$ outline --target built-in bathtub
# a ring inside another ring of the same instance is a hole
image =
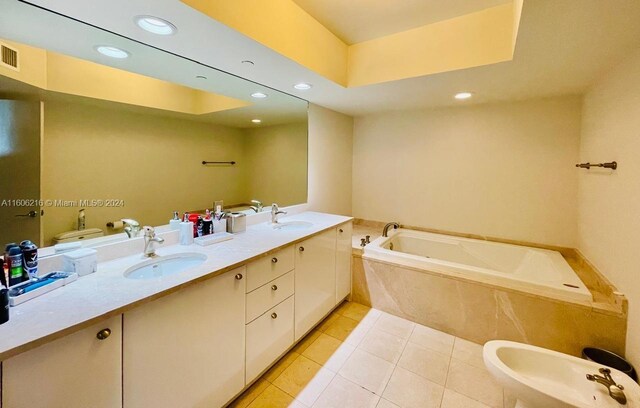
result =
[[[570,248],[558,248],[558,251],[489,240],[476,239],[410,229],[391,230],[389,237],[377,238],[363,248],[359,240],[383,227],[377,224],[374,230],[370,224],[355,235],[352,262],[352,300],[479,344],[498,339],[517,341],[579,356],[583,347],[592,346],[623,353],[625,349],[627,314],[626,300],[613,286],[605,288],[607,283],[585,269],[586,261],[578,262]]]
[[[589,302],[593,299],[591,293],[559,252],[550,250],[431,233],[404,229],[392,231],[389,237],[380,237],[364,248],[364,257],[393,263],[405,266],[508,288],[561,299]]]

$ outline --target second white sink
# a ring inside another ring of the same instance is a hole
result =
[[[207,259],[206,255],[198,253],[181,253],[163,256],[159,256],[146,260],[127,269],[124,273],[124,277],[130,279],[151,279],[175,274],[196,266],[201,264]]]

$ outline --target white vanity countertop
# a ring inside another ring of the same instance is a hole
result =
[[[123,273],[128,267],[143,261],[142,250],[138,254],[100,263],[96,273],[83,277],[72,283],[10,309],[10,320],[0,326],[0,361],[71,333],[142,304],[176,291],[184,287],[226,272],[283,247],[300,241],[343,223],[350,221],[350,217],[311,212],[305,213],[284,217],[280,221],[306,221],[314,224],[307,229],[274,230],[267,222],[248,226],[246,232],[234,235],[234,239],[209,246],[192,245],[188,246],[174,245],[158,248],[156,254],[161,255],[183,252],[196,252],[206,254],[208,258],[204,263],[176,274],[160,278],[141,280],[123,278]]]

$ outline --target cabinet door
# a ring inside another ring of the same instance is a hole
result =
[[[336,304],[340,302],[351,293],[351,269],[352,247],[352,223],[351,222],[338,226],[337,228],[336,261]]]
[[[321,234],[315,236],[296,245],[295,272],[295,341],[299,339],[335,306],[336,292],[335,258],[336,240],[336,230],[332,229]]]
[[[220,407],[244,388],[245,318],[245,268],[242,267],[206,281],[201,282],[124,314],[123,360],[124,406],[128,408],[167,407]]]
[[[116,316],[100,323],[11,358],[3,361],[2,390],[3,407],[20,408],[114,408],[122,406],[122,329],[121,316]],[[104,329],[110,330],[110,334],[101,340],[96,336]]]

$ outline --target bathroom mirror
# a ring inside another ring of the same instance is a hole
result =
[[[29,239],[45,247],[54,244],[56,235],[79,229],[78,212],[84,208],[86,229],[100,229],[96,235],[86,234],[86,239],[102,234],[124,239],[122,228],[108,228],[109,223],[125,218],[135,219],[142,225],[166,225],[174,212],[202,211],[222,199],[226,211],[250,211],[251,200],[260,200],[268,211],[272,201],[282,206],[304,203],[307,197],[307,102],[292,96],[178,56],[21,2],[3,0],[0,21],[0,44],[2,51],[0,76],[0,244]]]

